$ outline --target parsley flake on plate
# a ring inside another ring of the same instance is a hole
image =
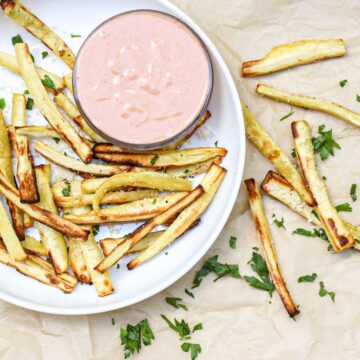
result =
[[[62,195],[65,197],[69,197],[71,192],[71,185],[70,183],[66,183],[65,187],[62,190]]]
[[[4,110],[3,109],[5,108],[6,104],[5,99],[4,98],[0,98],[0,109]]]
[[[158,157],[160,156],[156,155],[152,157],[150,161],[151,165],[155,165],[156,161],[160,158]]]
[[[100,225],[94,225],[92,228],[92,232],[95,237],[99,232],[100,228]]]
[[[48,57],[49,53],[46,51],[44,51],[41,53],[42,55],[43,60],[44,58]]]
[[[340,87],[344,87],[348,81],[348,80],[345,79],[340,81],[339,82]]]
[[[335,209],[339,212],[352,212],[352,208],[349,203],[342,203],[344,204],[340,204],[335,207]]]
[[[323,125],[319,126],[318,131],[319,136],[315,137],[312,138],[312,142],[314,149],[314,153],[316,153],[320,154],[320,157],[322,161],[328,159],[329,155],[335,156],[334,155],[334,148],[341,149],[340,145],[333,139],[332,134],[332,129],[325,131],[324,132],[325,126],[326,125]]]
[[[27,110],[31,110],[33,109],[34,101],[32,98],[28,98],[26,102],[26,108]]]
[[[55,85],[51,78],[47,75],[46,76],[45,74],[44,79],[41,80],[42,84],[46,87],[53,90],[57,90],[56,89]]]

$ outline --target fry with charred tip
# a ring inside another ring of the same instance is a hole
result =
[[[204,188],[204,193],[190,205],[182,211],[172,223],[147,249],[143,251],[126,266],[131,270],[158,254],[158,253],[188,230],[192,225],[207,208],[213,199],[226,173],[225,169],[217,165],[213,165],[208,171],[201,182],[201,186]]]
[[[309,64],[318,61],[336,57],[343,56],[346,52],[345,42],[341,39],[328,39],[326,40],[303,40],[280,45],[275,47],[262,59],[244,62],[242,68],[242,73],[243,77],[251,77],[265,75],[299,65]]]
[[[338,252],[343,251],[354,246],[355,245],[355,241],[349,230],[330,201],[328,193],[324,181],[322,181],[317,171],[313,147],[311,140],[311,131],[309,125],[306,121],[296,121],[291,124],[297,158],[305,180],[317,204],[316,211],[327,235],[335,251]]]
[[[15,21],[43,43],[67,64],[71,68],[73,68],[75,63],[75,55],[62,39],[18,0],[1,0],[1,5],[4,13]]]
[[[92,161],[92,151],[88,144],[83,140],[75,129],[71,125],[61,114],[55,104],[50,98],[42,82],[37,72],[29,52],[27,44],[21,43],[17,43],[15,46],[16,55],[20,71],[23,79],[37,107],[49,123],[59,135],[77,154],[81,158],[83,162],[88,163]],[[51,83],[52,79],[46,77],[47,83]]]
[[[248,179],[244,181],[248,192],[250,206],[256,229],[257,234],[261,244],[267,266],[276,289],[284,305],[284,306],[290,317],[296,316],[299,312],[287,288],[278,264],[274,247],[269,230],[265,214],[259,189],[254,179]]]
[[[17,177],[19,185],[19,190],[21,201],[27,203],[35,203],[39,201],[39,194],[37,186],[33,158],[30,149],[29,141],[26,135],[17,135],[13,127],[26,125],[26,97],[22,94],[13,94],[12,103],[12,127],[8,130],[17,160]]]
[[[104,272],[117,263],[125,254],[130,248],[134,246],[153,230],[156,226],[164,224],[167,221],[175,216],[188,206],[204,193],[204,189],[200,184],[194,189],[189,194],[179,201],[162,213],[152,218],[132,232],[130,236],[124,242],[120,244],[107,255],[95,268],[97,271]]]
[[[256,90],[258,94],[262,95],[274,100],[283,102],[290,105],[323,112],[334,116],[351,124],[355,126],[360,127],[360,114],[353,111],[335,103],[307,96],[288,93],[279,90],[271,87],[264,84],[258,84]]]
[[[247,137],[255,146],[274,166],[279,172],[283,176],[287,179],[306,202],[309,206],[314,206],[315,202],[311,194],[308,190],[301,176],[292,163],[289,158],[275,141],[271,137],[260,123],[245,105],[242,105],[246,129],[246,133]]]

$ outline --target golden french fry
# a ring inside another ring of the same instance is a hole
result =
[[[52,128],[50,127],[42,126],[30,125],[32,126],[27,126],[15,127],[15,134],[18,135],[24,135],[38,137],[46,137],[59,138],[59,134]]]
[[[32,227],[33,227],[34,223],[33,219],[27,214],[25,213],[23,213],[23,225],[25,229]]]
[[[1,194],[21,210],[28,214],[29,216],[38,221],[49,226],[58,231],[66,235],[78,237],[86,241],[89,232],[76,225],[70,222],[47,210],[43,209],[38,206],[34,204],[29,204],[21,203],[19,193],[17,189],[11,185],[11,184],[4,176],[0,171],[0,194]]]
[[[35,254],[41,256],[48,256],[48,252],[45,246],[39,241],[38,241],[31,237],[26,235],[25,240],[21,241],[21,244],[24,250],[28,253]]]
[[[246,179],[245,183],[249,196],[249,201],[251,210],[256,228],[257,235],[261,243],[265,259],[268,269],[277,291],[290,317],[296,316],[299,312],[287,288],[278,264],[274,247],[271,237],[263,208],[261,196],[257,185],[254,179]]]
[[[242,105],[246,129],[246,133],[247,137],[255,146],[274,166],[279,172],[283,176],[291,183],[294,188],[310,206],[314,206],[315,202],[311,194],[308,190],[302,178],[289,158],[271,137],[255,117],[246,106]]]
[[[162,213],[152,218],[144,224],[131,233],[131,235],[122,243],[118,245],[115,249],[111,251],[109,255],[104,258],[95,268],[97,271],[104,272],[117,263],[128,250],[135,245],[140,241],[153,230],[156,226],[161,225],[165,222],[172,218],[193,202],[200,196],[205,192],[203,188],[200,184],[192,191],[179,201]]]
[[[345,42],[341,39],[312,40],[303,40],[280,45],[275,47],[262,59],[244,62],[242,68],[242,73],[243,77],[266,75],[275,72],[299,65],[309,64],[318,61],[336,57],[343,56],[346,52]]]
[[[188,191],[192,189],[192,184],[190,181],[177,177],[175,177],[165,174],[153,172],[132,172],[128,173],[125,173],[113,176],[103,182],[96,191],[93,198],[92,205],[93,209],[98,216],[102,217],[102,212],[100,208],[100,204],[101,200],[107,192],[116,190],[122,187],[131,186],[136,186],[142,188],[150,188],[168,191]]]
[[[21,74],[16,57],[13,56],[2,52],[0,52],[0,66],[2,66],[15,73],[21,76]],[[45,70],[41,68],[36,66],[36,70],[40,78],[44,79],[46,74],[53,82],[55,86],[55,89],[58,92],[62,91],[64,88],[64,82],[63,78],[59,76]],[[55,90],[51,89],[47,88],[47,90],[52,92]]]
[[[92,129],[86,122],[81,115],[75,104],[63,93],[58,93],[54,99],[57,105],[64,111],[66,115],[70,118],[78,125],[81,130],[93,140],[98,143],[105,142],[105,140]]]
[[[1,5],[6,15],[13,19],[30,33],[36,37],[59,57],[71,68],[73,68],[75,63],[75,55],[62,39],[51,29],[36,16],[18,0],[2,0]]]
[[[63,77],[63,82],[64,80],[65,85],[71,93],[72,95],[74,94],[73,90],[72,81],[72,73],[71,73],[67,74],[67,75]]]
[[[323,112],[334,116],[351,124],[355,126],[360,127],[360,114],[357,113],[338,104],[319,99],[314,98],[307,96],[287,93],[263,84],[258,84],[256,90],[258,94],[265,96],[274,100],[283,102],[287,104],[309,109]]]
[[[16,187],[14,175],[12,165],[11,150],[10,143],[6,126],[5,120],[2,112],[0,108],[0,167],[1,171],[8,180],[12,186]],[[7,201],[11,216],[13,224],[14,229],[19,239],[22,240],[25,238],[23,215],[21,211],[11,202]]]
[[[66,169],[77,172],[79,173],[105,177],[110,176],[124,172],[129,170],[131,168],[128,166],[114,165],[90,164],[86,164],[67,155],[62,154],[57,151],[42,141],[37,141],[34,146],[35,150],[48,160],[53,163]]]
[[[17,162],[17,177],[19,185],[19,190],[21,201],[27,203],[35,203],[39,201],[39,195],[36,182],[36,177],[34,167],[34,163],[32,155],[30,151],[29,139],[24,135],[17,135],[13,128],[9,128],[9,135],[12,141],[12,145],[15,151]],[[12,126],[26,126],[26,100],[24,94],[13,94],[12,105]]]
[[[27,44],[21,43],[15,44],[16,55],[20,71],[23,79],[37,107],[52,127],[57,131],[59,135],[77,154],[86,164],[92,161],[92,151],[88,144],[82,140],[78,133],[61,114],[54,103],[50,98],[41,81],[38,75],[34,64],[31,58]]]
[[[196,220],[207,208],[214,197],[226,173],[225,169],[215,164],[214,163],[208,171],[201,183],[204,190],[203,194],[191,204],[181,212],[165,232],[161,234],[159,238],[154,241],[147,249],[143,251],[134,259],[128,264],[128,269],[132,270],[137,266],[143,263],[156,255],[167,246],[189,229]]]
[[[98,217],[94,211],[90,211],[87,213],[80,215],[73,215],[65,213],[64,218],[75,224],[88,225],[99,225],[107,223],[117,223],[146,220],[164,211],[185,197],[189,193],[185,192],[179,192],[156,198],[144,199],[107,208],[102,210],[102,218]]]
[[[292,123],[292,130],[297,157],[305,180],[316,202],[316,210],[325,231],[335,251],[338,252],[343,251],[355,245],[355,241],[349,230],[344,222],[338,214],[331,202],[325,184],[321,179],[317,171],[313,147],[311,140],[311,131],[307,121],[297,121]]]
[[[36,221],[35,225],[39,232],[42,243],[43,243],[48,251],[48,255],[51,260],[56,273],[59,274],[66,272],[68,268],[68,257],[65,240],[63,234],[62,234],[48,226]],[[42,165],[35,167],[37,183],[40,195],[40,201],[38,206],[51,212],[58,215],[58,210],[55,204],[50,186],[51,174],[51,169],[50,165]]]

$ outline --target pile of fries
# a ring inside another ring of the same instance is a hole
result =
[[[106,296],[114,292],[108,270],[126,255],[138,253],[128,264],[129,271],[153,257],[190,229],[199,224],[200,217],[213,199],[227,171],[220,164],[227,153],[227,149],[216,147],[178,149],[186,139],[175,144],[170,148],[135,154],[108,143],[90,128],[71,99],[72,93],[72,74],[63,77],[35,66],[27,44],[18,42],[15,46],[15,55],[0,53],[0,65],[21,76],[35,104],[50,126],[27,126],[26,121],[26,97],[22,94],[13,94],[11,125],[7,125],[0,109],[0,194],[7,202],[10,212],[9,217],[4,204],[0,201],[0,262],[13,267],[23,274],[67,293],[72,292],[78,282],[93,284],[99,296]],[[41,41],[70,67],[74,66],[75,56],[63,40],[19,1],[1,0],[1,6],[5,13]],[[130,234],[119,239],[109,238],[100,240],[100,248],[94,238],[98,225],[146,221]],[[48,137],[62,140],[72,149],[79,159],[69,156],[39,139]],[[52,163],[77,174],[70,180],[52,182]],[[35,166],[32,151],[40,155],[50,163]],[[33,227],[38,230],[39,240],[27,235],[27,229]],[[199,185],[194,187],[190,178],[205,173]],[[198,126],[202,125],[211,115],[207,111]],[[17,166],[15,172],[12,163],[14,153]]]
[[[345,222],[341,217],[331,202],[325,182],[318,173],[310,126],[307,121],[301,120],[292,122],[291,126],[298,169],[290,159],[245,105],[243,106],[247,137],[255,146],[272,164],[278,172],[269,171],[261,185],[263,192],[281,202],[313,224],[323,229],[333,249],[337,253],[353,248],[359,249],[360,229],[353,225]],[[308,64],[315,61],[341,56],[346,53],[344,41],[340,39],[331,39],[327,40],[305,40],[276,47],[262,59],[245,62],[242,68],[243,77],[265,75],[298,65]],[[254,179],[249,179],[245,181],[249,196],[250,206],[267,265],[275,286],[288,313],[292,317],[299,313],[292,299],[281,274],[266,219],[259,189]],[[276,101],[308,109],[325,112],[358,127],[360,126],[360,115],[335,103],[300,95],[296,95],[284,92],[263,84],[257,84],[256,93]]]

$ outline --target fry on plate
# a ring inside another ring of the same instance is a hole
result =
[[[268,269],[277,291],[282,301],[284,306],[290,317],[296,316],[299,312],[287,288],[278,264],[276,255],[265,215],[261,197],[258,187],[254,179],[246,179],[245,183],[248,193],[250,206],[256,229],[257,234],[261,244],[265,259]]]
[[[16,55],[20,71],[23,79],[37,107],[49,123],[56,131],[59,135],[77,154],[86,164],[92,161],[92,151],[88,144],[83,140],[75,129],[71,125],[61,114],[54,103],[50,98],[41,80],[38,75],[34,64],[31,58],[27,44],[19,43],[15,45]],[[48,82],[50,82],[51,78],[48,78]]]
[[[242,105],[245,123],[247,137],[255,146],[274,166],[279,172],[283,176],[291,183],[294,188],[310,206],[314,206],[315,202],[311,194],[308,190],[301,176],[292,163],[289,158],[275,141],[271,137],[260,123],[246,106]]]
[[[12,127],[8,130],[17,160],[17,176],[21,201],[27,203],[35,203],[39,201],[39,193],[37,188],[33,157],[30,151],[30,146],[29,141],[26,135],[17,135],[15,132],[13,127],[26,125],[26,100],[24,94],[13,94],[12,105]]]
[[[6,125],[4,117],[2,112],[0,108],[0,167],[1,171],[5,177],[10,183],[14,187],[16,187],[14,175],[12,165],[12,159],[10,142]],[[14,204],[9,201],[7,201],[11,216],[14,229],[19,239],[23,240],[25,237],[23,214]]]
[[[85,164],[81,161],[75,159],[67,155],[60,153],[47,144],[41,141],[35,143],[34,147],[36,151],[49,161],[59,166],[72,171],[83,174],[88,174],[103,177],[110,176],[124,172],[129,170],[131,168],[129,166],[115,165],[106,165],[90,163],[91,164]]]
[[[302,40],[291,43],[283,44],[275,47],[261,59],[248,61],[243,63],[242,70],[243,77],[257,76],[269,74],[292,67],[312,63],[321,60],[342,56],[346,53],[346,49],[344,41],[340,39],[314,40]]]
[[[171,219],[192,203],[204,193],[204,188],[199,184],[197,187],[180,200],[163,212],[155,216],[132,232],[124,242],[120,244],[109,253],[95,268],[97,271],[104,272],[117,263],[126,253],[130,248],[134,246],[153,230],[155,227],[163,224],[170,219]]]
[[[190,165],[216,158],[217,157],[223,157],[227,155],[227,150],[219,147],[207,148],[198,148],[179,150],[174,150],[156,151],[150,154],[120,153],[116,154],[110,153],[105,153],[97,152],[95,145],[94,152],[94,157],[103,160],[107,162],[126,165],[139,166],[148,168],[159,169],[170,167],[181,167]]]
[[[18,0],[1,0],[1,5],[6,15],[11,18],[37,38],[59,57],[71,68],[73,68],[75,63],[75,55],[62,39],[51,29],[36,16]]]
[[[324,181],[320,177],[316,167],[313,146],[311,140],[311,131],[309,125],[306,121],[296,121],[292,123],[292,130],[297,158],[305,180],[316,202],[316,211],[327,235],[335,251],[338,252],[343,251],[354,246],[355,245],[355,241],[346,225],[334,207],[331,203]]]
[[[68,268],[68,255],[65,240],[63,234],[62,234],[48,226],[36,221],[35,225],[39,232],[41,241],[45,246],[48,252],[48,255],[57,274],[64,273]],[[40,194],[40,201],[38,206],[51,212],[58,215],[58,209],[54,201],[50,185],[51,175],[51,169],[50,165],[43,165],[35,167],[37,183]]]
[[[283,102],[290,105],[323,112],[334,116],[351,124],[355,126],[360,127],[360,114],[357,113],[340,105],[320,99],[302,95],[298,95],[284,92],[266,85],[262,84],[258,84],[256,90],[258,94],[265,96],[274,100]]]
[[[190,181],[177,177],[161,173],[153,172],[132,172],[115,175],[111,177],[103,182],[95,192],[92,203],[92,207],[95,213],[100,217],[102,217],[102,212],[100,208],[101,199],[110,191],[115,191],[122,187],[130,186],[134,186],[142,188],[148,188],[157,189],[165,191],[190,191],[192,188],[192,184]]]
[[[147,249],[143,251],[126,266],[131,270],[158,254],[158,253],[188,230],[192,225],[207,208],[214,197],[223,179],[226,174],[226,170],[224,168],[214,164],[210,168],[202,180],[201,185],[204,189],[204,193],[180,213],[172,223]]]
[[[0,66],[2,66],[15,73],[21,76],[21,71],[20,71],[16,57],[2,52],[0,52]],[[45,79],[46,76],[50,78],[53,82],[55,86],[55,90],[56,92],[61,92],[64,88],[64,79],[61,77],[36,66],[36,70],[40,79]],[[47,88],[47,90],[53,92],[54,90],[54,89]]]
[[[64,83],[67,88],[71,93],[73,96],[74,92],[73,94],[72,78],[72,73],[68,73],[70,74],[65,75],[63,78]]]
[[[140,221],[148,219],[163,212],[189,194],[186,192],[178,192],[155,198],[148,198],[128,203],[113,206],[108,208],[102,209],[102,217],[97,216],[94,211],[90,211],[84,214],[78,215],[64,214],[64,218],[75,224],[86,225],[99,225],[107,223],[113,224],[125,222]]]
[[[25,235],[25,240],[21,241],[21,244],[23,248],[27,253],[34,254],[41,256],[48,256],[48,252],[46,248],[43,243],[37,240],[30,236]]]
[[[30,125],[28,126],[22,126],[18,127],[18,126],[14,128],[15,132],[15,134],[20,135],[24,135],[36,137],[46,137],[59,138],[59,136],[57,132],[52,128],[51,127],[43,126]]]
[[[0,171],[0,192],[5,198],[11,202],[21,210],[29,215],[29,216],[38,221],[53,228],[53,229],[58,231],[66,235],[78,237],[85,241],[88,235],[88,231],[87,231],[67,220],[53,213],[34,204],[26,204],[21,202],[19,193],[17,189],[7,180]]]

